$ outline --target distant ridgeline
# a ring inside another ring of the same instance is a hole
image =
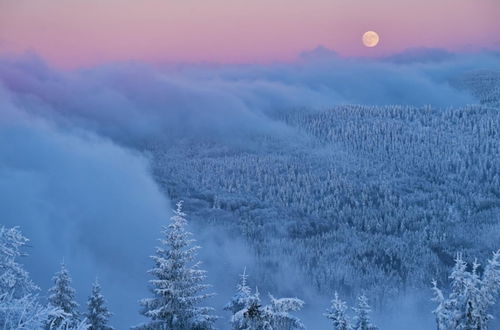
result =
[[[500,110],[500,73],[475,72],[454,81],[480,98],[481,104],[454,108],[343,105],[324,110],[298,109],[274,113],[271,119],[289,129],[286,133],[269,136],[254,136],[244,143],[204,142],[193,140],[180,142],[174,146],[153,148],[155,159],[155,175],[173,200],[184,199],[194,221],[201,219],[240,234],[247,239],[259,263],[254,271],[259,278],[273,285],[274,274],[292,266],[320,291],[332,295],[335,290],[354,297],[363,289],[375,300],[407,288],[427,287],[433,278],[445,284],[457,250],[463,253],[465,259],[473,256],[483,260],[500,246]],[[480,89],[480,83],[485,83],[488,88]]]

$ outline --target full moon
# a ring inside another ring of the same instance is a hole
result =
[[[378,34],[374,31],[368,31],[364,33],[362,37],[362,43],[367,47],[374,47],[378,44],[380,39]]]

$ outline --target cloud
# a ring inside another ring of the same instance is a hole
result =
[[[0,81],[14,96],[15,100],[30,112],[70,126],[76,125],[126,144],[136,144],[161,138],[167,142],[173,137],[189,135],[220,138],[258,133],[268,133],[281,129],[267,119],[267,112],[292,107],[307,107],[316,108],[348,103],[365,104],[400,104],[450,106],[477,102],[473,97],[450,86],[449,79],[458,74],[481,66],[481,61],[500,68],[499,59],[491,54],[473,56],[459,55],[448,55],[438,50],[412,50],[388,60],[341,58],[323,46],[307,53],[297,63],[278,63],[267,65],[190,65],[157,67],[141,63],[113,63],[75,71],[63,72],[50,67],[34,54],[0,57]]]
[[[338,53],[326,47],[322,46],[319,46],[312,50],[302,52],[299,57],[304,60],[310,61],[314,61],[329,60],[339,57]]]
[[[394,63],[402,64],[421,63],[426,63],[441,62],[451,60],[455,58],[454,54],[444,49],[434,48],[419,47],[417,48],[410,48],[402,52],[386,57],[385,60]]]
[[[136,153],[119,147],[110,141],[76,129],[71,131],[58,128],[51,123],[33,116],[19,109],[4,91],[0,91],[0,210],[3,225],[20,227],[24,234],[30,238],[29,257],[23,260],[36,282],[45,290],[51,285],[50,279],[64,259],[73,275],[79,301],[83,302],[89,293],[93,279],[98,275],[112,307],[119,315],[116,324],[123,328],[138,320],[138,300],[147,294],[146,287],[148,277],[146,271],[152,265],[147,257],[152,253],[161,225],[166,224],[169,216],[168,200],[158,189],[150,175],[147,161]]]

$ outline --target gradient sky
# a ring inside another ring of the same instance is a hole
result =
[[[301,51],[323,45],[345,56],[373,56],[389,54],[411,47],[437,47],[452,50],[476,50],[482,48],[500,49],[500,0],[265,0],[0,0],[0,49],[14,51],[33,50],[57,66],[70,67],[94,64],[107,61],[135,59],[158,62],[261,62],[294,60]],[[361,46],[361,34],[368,30],[376,30],[381,36],[380,46],[370,49]]]

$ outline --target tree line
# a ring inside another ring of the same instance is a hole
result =
[[[40,289],[32,282],[27,272],[18,261],[28,240],[18,229],[0,227],[0,329],[95,330],[112,330],[110,319],[112,315],[107,306],[98,281],[94,281],[85,313],[80,313],[78,304],[75,300],[75,290],[71,285],[71,276],[64,262],[53,278],[53,286],[49,289],[47,301],[43,303],[39,293]],[[152,258],[154,266],[149,272],[152,278],[149,282],[150,296],[140,301],[140,313],[148,320],[132,329],[153,330],[207,330],[216,329],[215,321],[219,318],[212,307],[205,306],[205,300],[213,295],[210,291],[211,286],[205,283],[206,274],[197,258],[197,251],[200,247],[196,245],[191,233],[187,229],[186,215],[182,210],[182,202],[178,202],[170,223],[162,229],[160,244]],[[500,252],[495,252],[483,269],[477,261],[469,265],[458,254],[450,276],[451,283],[448,295],[433,282],[434,300],[437,304],[435,311],[437,330],[486,330],[493,316],[489,313],[497,298],[500,287]],[[263,305],[257,287],[252,291],[247,281],[246,269],[241,276],[234,295],[223,309],[231,313],[230,326],[232,330],[282,330],[305,329],[305,324],[293,313],[302,310],[305,301],[297,298],[276,298],[269,293],[269,304]],[[359,296],[355,307],[350,309],[336,292],[331,305],[323,315],[331,321],[332,330],[377,330],[370,317],[371,309],[366,295]]]

